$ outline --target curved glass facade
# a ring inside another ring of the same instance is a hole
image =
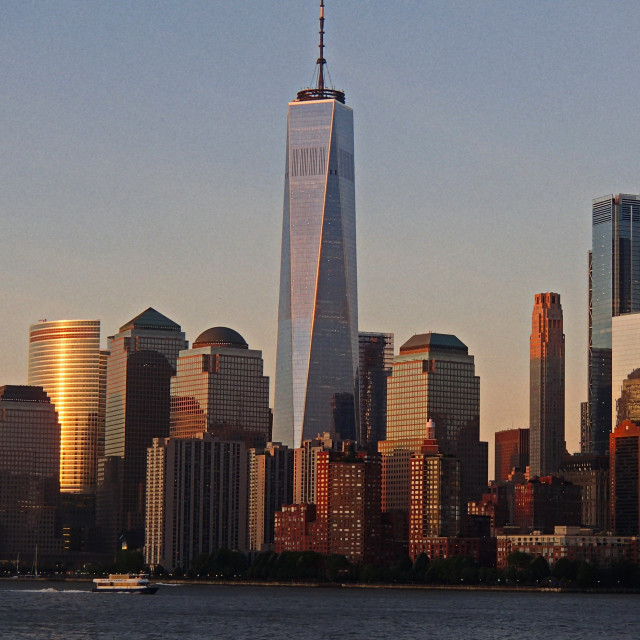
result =
[[[286,156],[275,403],[273,439],[293,447],[300,447],[303,439],[309,439],[340,424],[344,437],[355,437],[355,406],[358,351],[353,116],[352,110],[334,99],[289,102]]]
[[[95,493],[97,459],[104,430],[106,367],[106,352],[100,350],[100,320],[59,320],[35,324],[30,326],[29,349],[28,384],[42,387],[55,405],[60,424],[60,491],[70,493]]]

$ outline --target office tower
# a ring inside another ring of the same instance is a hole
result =
[[[388,476],[383,476],[383,485],[390,481],[395,487],[383,487],[383,492],[397,494],[396,503],[406,510],[409,505],[409,470],[407,452],[418,452],[428,438],[428,421],[435,421],[435,436],[442,452],[460,459],[461,469],[461,497],[463,506],[470,500],[479,499],[487,483],[488,443],[479,441],[480,380],[475,374],[474,356],[469,355],[467,346],[455,336],[431,332],[414,336],[401,346],[399,354],[394,358],[392,374],[388,381],[387,420],[387,440],[379,443],[379,449],[384,457],[404,456],[401,467]]]
[[[428,438],[418,452],[412,453],[410,461],[409,549],[409,555],[415,558],[424,547],[426,538],[445,536],[450,537],[459,536],[461,532],[462,514],[460,476],[460,460],[451,456],[446,456],[441,453],[434,435],[435,428],[432,421],[428,429]]]
[[[495,433],[495,464],[494,479],[499,482],[508,480],[510,475],[513,470],[519,471],[524,473],[529,465],[529,437],[530,433],[529,429],[523,428],[517,428],[500,431]]]
[[[210,554],[218,548],[246,552],[247,504],[247,464],[245,444],[240,441],[224,441],[208,433],[201,433],[192,438],[155,438],[147,453],[147,500],[150,506],[146,521],[146,538],[149,542],[145,549],[145,561],[150,564],[159,564],[171,571],[179,567],[187,571],[199,554]]]
[[[581,525],[592,529],[597,532],[605,532],[609,530],[609,456],[592,454],[578,454],[564,457],[560,473],[565,480],[581,487]]]
[[[376,451],[378,442],[386,438],[386,419],[387,379],[391,373],[393,358],[393,333],[383,333],[359,332],[359,393],[360,415],[360,429],[358,440],[360,446],[371,451]]]
[[[263,450],[255,449],[249,449],[248,527],[248,547],[250,551],[268,550],[274,542],[274,514],[285,505],[290,505],[293,501],[293,450],[278,443],[269,443]]]
[[[170,380],[175,371],[178,354],[188,346],[180,326],[151,307],[120,327],[119,333],[108,338],[110,353],[107,363],[107,391],[105,437],[105,456],[99,463],[98,518],[106,550],[112,549],[120,535],[128,531],[126,543],[131,548],[141,547],[144,531],[145,470],[147,450],[154,437],[168,437],[170,430]]]
[[[610,435],[609,451],[610,455],[610,531],[617,535],[627,535],[636,536],[640,534],[640,427],[630,421],[624,421],[618,425]]]
[[[530,473],[531,477],[557,473],[565,451],[564,423],[565,411],[565,376],[563,318],[559,293],[540,293],[535,295],[535,301],[532,314],[532,328],[530,338]]]
[[[612,422],[614,426],[625,420],[630,420],[640,424],[640,313],[627,313],[612,318]]]
[[[640,195],[618,194],[594,199],[592,209],[592,250],[589,257],[589,317],[588,392],[589,412],[588,439],[582,452],[604,454],[608,447],[611,428],[612,371],[611,367],[612,331],[612,318],[627,313],[640,311],[640,264],[633,257],[640,254]]]
[[[214,327],[199,335],[191,349],[181,351],[178,358],[176,375],[171,379],[171,437],[192,437],[201,432],[208,432],[225,439],[242,438],[252,446],[264,446],[270,439],[269,378],[263,375],[262,351],[250,350],[244,338],[234,330],[224,327]]]
[[[304,440],[301,447],[294,449],[294,470],[293,493],[293,502],[297,504],[306,503],[316,503],[317,454],[322,451],[342,451],[345,443],[341,439],[337,438],[329,432],[320,433],[315,439]]]
[[[30,326],[28,384],[42,386],[57,410],[61,431],[60,462],[60,491],[64,493],[91,494],[96,491],[96,468],[100,445],[103,436],[105,411],[106,352],[100,350],[100,320],[62,320],[58,321],[43,321]]]
[[[323,9],[321,5],[320,26],[320,55],[317,61],[317,86],[299,92],[296,99],[288,104],[284,200],[273,439],[294,448],[300,446],[303,440],[327,430],[335,419],[331,406],[351,407],[345,414],[352,423],[347,431],[355,433],[358,346],[353,113],[345,104],[345,93],[326,87],[325,80]]]
[[[54,405],[40,386],[5,385],[0,388],[0,521],[1,541],[0,554],[3,560],[15,561],[18,554],[22,554],[23,561],[33,556],[37,545],[41,556],[56,557],[62,550],[62,539],[58,534],[56,525],[60,483],[60,427]]]

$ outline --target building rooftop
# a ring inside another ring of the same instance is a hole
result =
[[[209,346],[244,349],[248,349],[248,345],[242,336],[234,330],[227,327],[213,327],[201,333],[193,344],[193,348]]]
[[[444,334],[429,332],[424,334],[416,334],[400,347],[400,353],[412,351],[438,349],[438,350],[459,351],[464,353],[468,353],[468,347],[455,336],[450,334]]]
[[[50,403],[50,399],[41,386],[15,385],[6,385],[0,387],[0,401],[14,401],[25,402]]]
[[[148,329],[166,331],[181,331],[181,326],[171,320],[151,307],[144,311],[121,327],[120,326],[119,333],[131,329]]]

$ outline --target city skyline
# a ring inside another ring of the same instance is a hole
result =
[[[314,71],[318,3],[282,2],[263,6],[245,2],[224,8],[196,2],[187,9],[172,6],[162,16],[139,6],[61,3],[55,7],[8,4],[0,41],[7,71],[7,107],[0,128],[5,140],[2,184],[6,197],[0,218],[2,293],[11,303],[1,311],[5,331],[0,343],[0,379],[4,385],[26,382],[28,327],[39,319],[101,318],[102,343],[141,308],[155,306],[180,322],[190,339],[211,325],[235,326],[265,357],[265,374],[274,382],[284,125],[281,107]],[[431,330],[456,334],[471,348],[482,383],[481,436],[488,441],[495,430],[528,425],[527,343],[531,294],[541,290],[559,291],[563,299],[567,345],[567,445],[576,451],[579,435],[579,402],[586,400],[587,293],[585,270],[590,242],[590,201],[606,194],[638,191],[633,116],[637,88],[627,82],[638,63],[626,2],[602,8],[573,2],[535,7],[498,3],[492,6],[403,3],[390,12],[384,3],[342,2],[328,5],[330,66],[336,88],[348,88],[349,105],[357,110],[359,297],[361,330],[393,332],[399,345],[415,334]],[[614,59],[606,44],[609,31],[620,35]]]

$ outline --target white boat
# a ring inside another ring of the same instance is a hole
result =
[[[153,594],[157,592],[158,587],[149,583],[148,577],[143,574],[112,574],[107,578],[97,578],[93,580],[92,592],[121,592],[130,593]]]

